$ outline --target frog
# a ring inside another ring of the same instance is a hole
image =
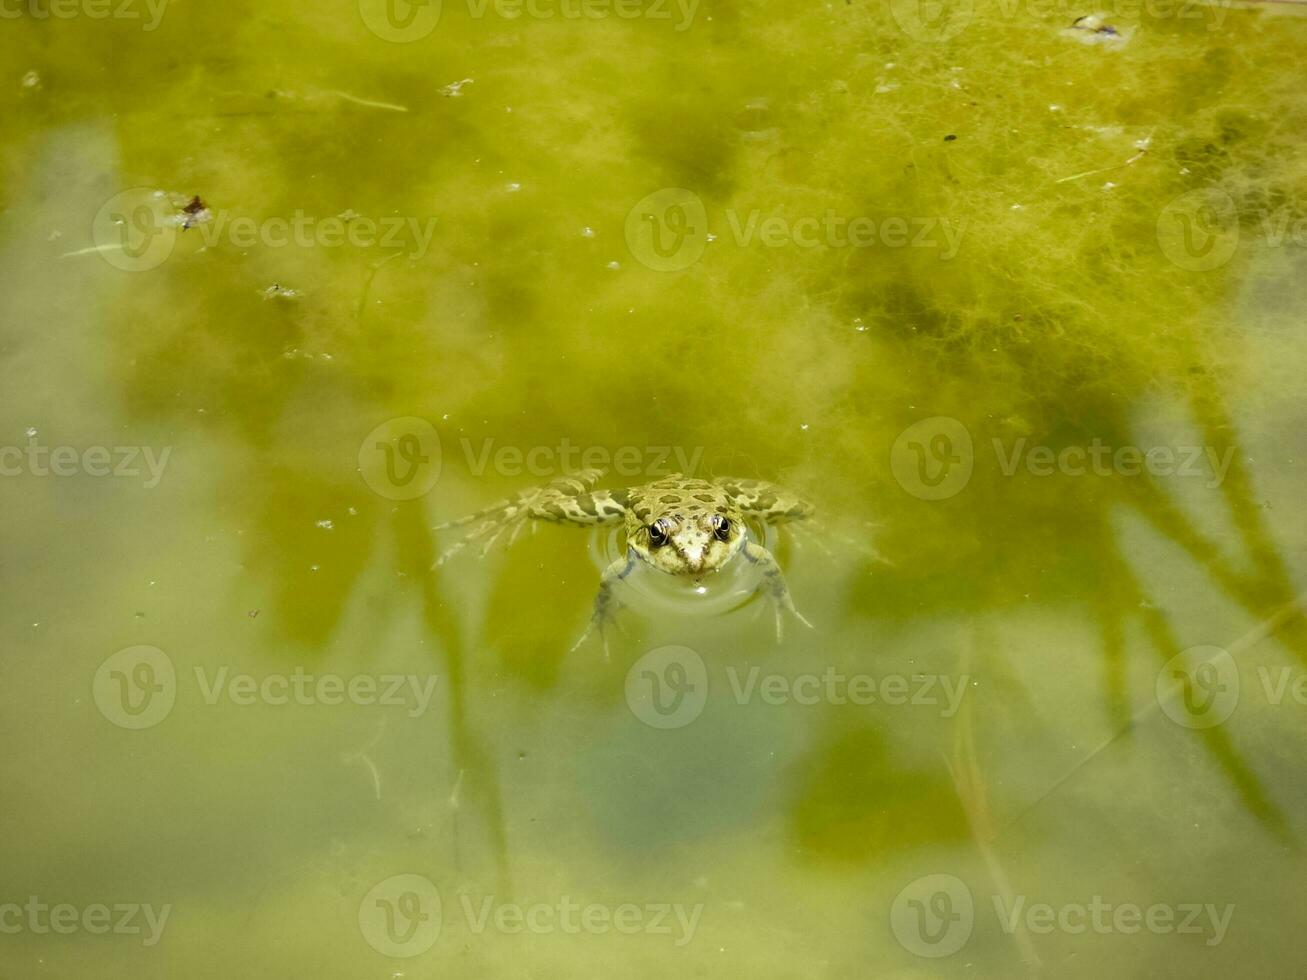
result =
[[[747,522],[751,520],[774,526],[809,520],[815,511],[811,504],[776,485],[762,480],[729,478],[699,479],[676,473],[635,486],[609,489],[596,488],[606,471],[590,467],[520,493],[467,516],[434,526],[435,532],[475,525],[435,560],[434,569],[474,542],[483,541],[483,556],[507,532],[509,548],[528,523],[547,522],[586,528],[622,525],[625,532],[626,552],[608,565],[601,574],[590,622],[569,652],[574,652],[597,631],[601,637],[605,658],[609,657],[608,631],[619,605],[614,587],[642,565],[698,585],[733,561],[744,560],[760,571],[759,588],[766,591],[774,609],[776,642],[783,642],[786,613],[811,630],[812,624],[795,607],[779,563],[767,548],[753,538]]]

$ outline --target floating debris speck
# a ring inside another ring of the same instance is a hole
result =
[[[184,231],[212,219],[211,211],[198,195],[194,195],[186,205],[181,208],[181,213],[178,218],[178,223]]]
[[[466,78],[443,86],[440,91],[445,96],[450,98],[461,97],[462,93],[461,90],[464,86],[473,82],[472,78]]]
[[[1098,13],[1078,17],[1070,27],[1060,32],[1063,36],[1073,38],[1087,44],[1102,44],[1110,46],[1118,46],[1128,41],[1128,36],[1120,31],[1114,26],[1106,22],[1105,15]]]

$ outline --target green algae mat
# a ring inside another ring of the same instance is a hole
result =
[[[1298,4],[1131,0],[1081,8],[1059,0],[329,0],[0,0],[0,777],[0,978],[598,978],[1255,977],[1299,974],[1307,736],[1307,397],[1307,7]],[[587,632],[605,572],[615,615]]]

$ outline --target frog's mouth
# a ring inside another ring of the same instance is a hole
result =
[[[698,617],[724,614],[747,603],[762,581],[758,566],[742,560],[738,554],[716,567],[682,571],[673,575],[641,555],[637,567],[621,581],[622,601],[644,616],[679,615]],[[601,572],[618,559],[628,555],[628,545],[623,527],[598,530],[591,538],[591,557],[597,572]]]
[[[705,580],[716,576],[721,568],[706,568],[690,573],[689,576],[691,583],[698,592],[706,591],[704,584]]]

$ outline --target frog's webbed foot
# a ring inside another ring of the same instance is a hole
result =
[[[627,556],[614,561],[604,570],[598,592],[595,599],[593,612],[587,627],[569,651],[574,653],[597,629],[601,638],[605,660],[609,660],[608,627],[614,625],[620,627],[615,614],[620,605],[613,593],[613,585],[627,576],[635,568],[636,559],[629,551]]]
[[[601,497],[587,491],[604,475],[602,470],[588,469],[571,476],[558,479],[545,486],[525,491],[466,517],[436,525],[433,530],[438,531],[475,524],[471,530],[440,554],[432,567],[438,567],[472,543],[485,539],[481,554],[485,555],[505,532],[509,532],[509,547],[515,541],[528,521],[534,518],[554,521],[570,519],[572,515],[563,505],[576,507],[578,502],[588,502],[591,509],[597,509],[594,499],[608,500],[610,495]],[[612,520],[611,512],[617,510],[617,505],[613,504],[587,523],[600,523]]]
[[[480,553],[485,556],[506,531],[511,531],[510,544],[516,539],[529,516],[526,504],[519,507],[516,501],[506,501],[489,512],[484,511],[470,517],[438,525],[432,529],[437,531],[466,524],[482,518],[481,522],[465,534],[463,538],[442,551],[432,567],[440,566],[472,543],[485,539]]]
[[[749,540],[744,546],[743,553],[746,559],[759,567],[763,575],[763,583],[773,604],[775,616],[776,637],[779,644],[783,638],[784,614],[787,612],[808,628],[813,629],[813,625],[795,607],[779,565],[767,549]]]

